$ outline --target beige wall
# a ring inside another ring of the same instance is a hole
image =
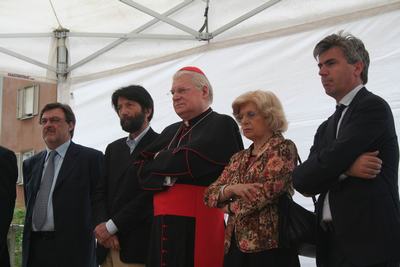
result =
[[[12,150],[16,152],[26,151],[32,149],[36,151],[43,149],[43,145],[40,128],[38,122],[38,116],[22,120],[17,119],[17,93],[18,89],[35,84],[39,84],[39,111],[47,103],[56,101],[57,97],[57,88],[56,84],[52,84],[14,78],[4,77],[3,82],[2,116],[1,135],[0,143]]]
[[[1,118],[0,121],[1,125],[0,130],[0,144],[12,150],[16,153],[21,153],[27,151],[33,150],[37,153],[45,148],[44,142],[41,137],[41,128],[39,124],[39,114],[31,118],[21,120],[17,119],[17,95],[18,89],[33,85],[39,85],[39,102],[38,109],[39,113],[43,106],[51,102],[55,102],[57,99],[57,84],[39,82],[32,80],[28,80],[10,77],[3,77],[0,81],[3,81],[2,87],[0,86],[2,90],[2,102],[0,106],[1,110],[0,114]],[[23,192],[21,186],[17,186],[17,206],[23,206]]]

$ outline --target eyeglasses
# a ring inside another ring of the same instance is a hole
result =
[[[176,94],[183,95],[189,92],[192,89],[186,88],[179,88],[175,90],[170,90],[170,93],[172,96]]]
[[[244,118],[246,118],[250,120],[254,119],[258,114],[257,112],[251,111],[246,112],[248,113],[242,114],[238,114],[236,117],[237,121],[240,123],[242,122]]]
[[[44,125],[48,123],[46,122],[50,122],[50,124],[58,124],[64,119],[57,117],[52,117],[48,118],[42,118],[39,123],[39,124]]]

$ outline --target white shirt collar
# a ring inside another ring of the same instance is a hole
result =
[[[360,84],[353,89],[340,100],[338,104],[342,104],[348,107],[354,98],[355,96],[364,86],[363,84]]]
[[[148,125],[136,138],[132,139],[131,140],[129,134],[127,138],[126,140],[126,143],[132,152],[136,146],[144,136],[149,130],[150,129],[150,125]]]
[[[60,155],[63,159],[64,158],[68,148],[71,142],[71,139],[69,139],[69,140],[56,148],[55,150],[59,156]],[[50,151],[53,151],[47,147],[46,148],[47,153],[46,158],[46,160],[49,155]]]

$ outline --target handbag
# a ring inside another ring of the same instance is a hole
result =
[[[294,201],[291,196],[287,194],[283,194],[279,199],[278,208],[278,212],[279,216],[278,220],[279,242],[279,247],[289,248],[293,248],[297,250],[298,255],[315,258],[316,252],[316,239],[317,221],[315,213],[306,209]],[[315,206],[315,197],[313,197],[314,204]]]

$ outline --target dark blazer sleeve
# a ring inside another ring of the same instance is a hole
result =
[[[0,253],[5,245],[7,233],[12,219],[16,196],[16,183],[18,175],[16,156],[13,152],[0,146],[0,210],[1,214],[0,219]]]
[[[95,151],[90,159],[90,196],[93,216],[92,219],[93,226],[95,226],[97,222],[97,220],[96,215],[98,206],[97,205],[96,193],[97,187],[98,184],[101,183],[101,180],[104,175],[104,155],[99,151]]]
[[[152,200],[153,194],[149,191],[142,191],[135,194],[135,198],[130,199],[117,213],[112,216],[112,220],[118,228],[118,232],[126,232],[146,222],[151,215],[152,217]]]
[[[314,143],[307,160],[294,169],[293,180],[294,186],[299,192],[309,194],[316,194],[324,192],[339,182],[339,176],[345,172],[357,158],[360,155],[365,152],[370,152],[378,150],[387,129],[387,125],[393,121],[389,105],[382,98],[378,97],[363,89],[356,97],[349,107],[343,118],[339,134],[337,138],[328,142],[323,141],[327,135],[329,120],[320,126],[314,138]]]
[[[105,221],[109,218],[109,213],[107,205],[107,175],[109,172],[109,168],[108,164],[110,155],[110,146],[111,145],[107,146],[102,164],[101,174],[98,178],[94,193],[93,194],[93,202],[94,200],[93,206],[94,212],[93,210],[95,226]]]

